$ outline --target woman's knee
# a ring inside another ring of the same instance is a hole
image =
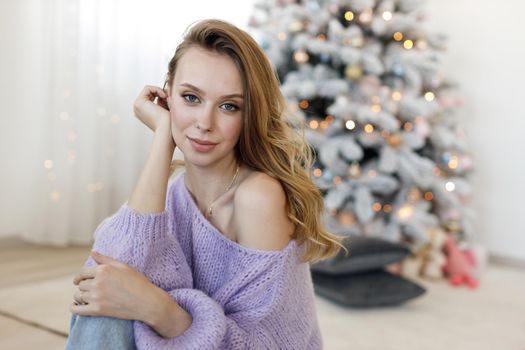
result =
[[[81,316],[73,315],[70,324],[70,332],[66,346],[66,350],[73,349],[102,349],[106,348],[111,349],[136,349],[134,340],[133,327],[133,321],[101,316]]]

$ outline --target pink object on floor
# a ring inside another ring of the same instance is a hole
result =
[[[443,268],[443,272],[447,276],[449,283],[456,287],[465,284],[471,288],[477,288],[479,284],[479,281],[473,277],[473,271],[476,265],[475,256],[470,252],[464,252],[459,249],[455,240],[452,236],[448,236],[444,245],[444,249],[447,257],[446,262]]]

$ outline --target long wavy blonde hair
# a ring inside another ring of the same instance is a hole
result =
[[[294,236],[299,244],[307,243],[303,261],[307,262],[321,260],[337,254],[344,247],[341,243],[344,238],[328,232],[321,223],[321,216],[324,209],[323,199],[318,189],[310,178],[309,173],[313,158],[311,149],[304,137],[304,133],[290,126],[285,119],[286,102],[281,92],[278,79],[267,57],[253,38],[246,32],[227,22],[212,19],[199,21],[188,29],[170,62],[164,86],[172,86],[178,62],[188,49],[195,46],[226,55],[234,61],[240,73],[244,91],[243,126],[240,138],[235,149],[237,160],[244,165],[272,176],[281,182],[287,198],[287,217],[296,224]],[[175,161],[172,165],[172,173],[180,162]]]

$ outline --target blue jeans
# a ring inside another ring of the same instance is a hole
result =
[[[106,349],[117,350],[136,350],[133,328],[133,321],[129,320],[124,320],[110,317],[88,316],[80,316],[72,314],[70,325],[70,331],[65,350],[102,350]]]

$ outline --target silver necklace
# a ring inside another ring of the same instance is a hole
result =
[[[233,177],[231,182],[227,187],[224,192],[223,192],[213,200],[209,206],[208,205],[207,213],[206,217],[208,218],[212,216],[213,212],[212,210],[213,206],[218,199],[231,189],[234,184],[238,174],[239,170],[239,165],[237,165],[236,171]]]

